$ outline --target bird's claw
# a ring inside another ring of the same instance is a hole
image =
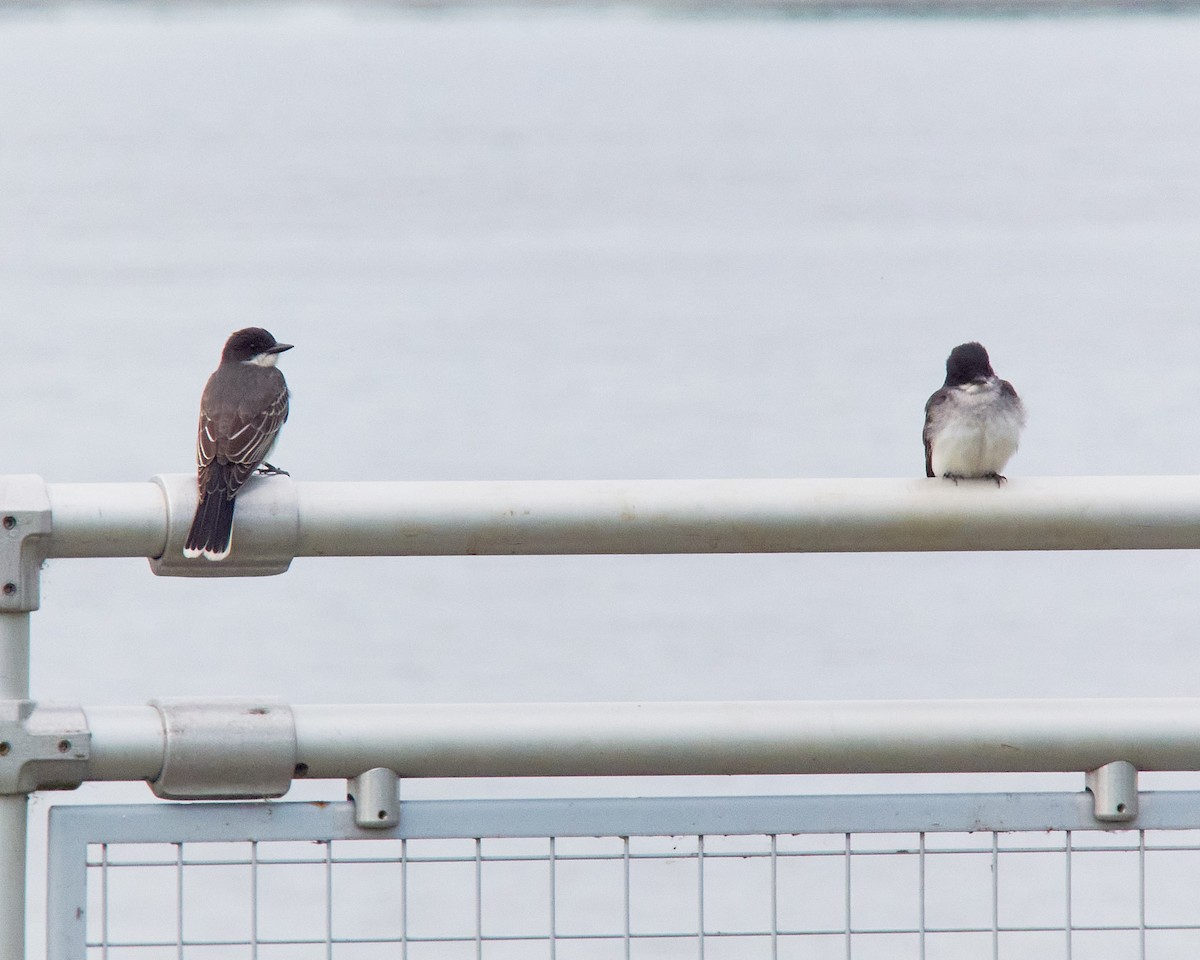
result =
[[[990,472],[982,475],[977,475],[980,479],[991,480],[995,481],[998,488],[1006,482],[1007,478],[1003,475],[994,472]],[[960,479],[969,479],[964,475],[947,472],[943,474],[943,478],[952,480],[957,486]]]
[[[290,476],[289,472],[264,461],[255,471],[260,476]]]

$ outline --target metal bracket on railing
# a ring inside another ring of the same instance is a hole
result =
[[[1085,788],[1093,794],[1095,819],[1104,822],[1117,822],[1133,820],[1138,816],[1138,770],[1133,764],[1126,761],[1113,761],[1086,773]]]
[[[36,610],[40,603],[39,588],[41,565],[45,558],[43,542],[51,534],[52,518],[47,488],[44,479],[34,475],[12,475],[0,477],[0,612],[12,613]]]
[[[395,827],[399,822],[399,777],[393,770],[379,766],[366,771],[358,776],[347,781],[348,799],[355,804],[355,821],[360,828],[377,829]]]
[[[204,558],[185,559],[182,550],[198,504],[197,478],[191,474],[156,475],[152,480],[161,490],[165,501],[168,525],[166,544],[163,554],[150,560],[152,571],[159,576],[192,577],[237,577],[278,575],[287,571],[295,555],[299,534],[298,498],[291,478],[285,475],[252,477],[237,496],[231,553],[225,560],[211,561]]]
[[[164,765],[157,779],[149,784],[156,795],[168,799],[249,799],[281,796],[288,791],[296,766],[296,732],[291,707],[280,701],[265,699],[230,699],[207,700],[177,699],[150,701],[159,712],[165,735]]]
[[[86,717],[81,707],[70,705],[41,704],[28,700],[0,701],[0,795],[25,794],[41,789],[75,789],[83,782],[90,757],[91,739]]]

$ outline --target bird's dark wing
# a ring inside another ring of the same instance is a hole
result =
[[[225,495],[232,498],[267,455],[289,413],[288,391],[282,374],[272,368],[270,377],[259,376],[249,384],[214,384],[221,371],[211,377],[202,399],[197,446],[197,456],[201,489],[206,495],[222,488]],[[220,396],[238,396],[237,403],[219,403]]]
[[[934,429],[934,423],[942,407],[950,397],[950,390],[944,387],[932,394],[925,406],[925,420],[923,430],[923,440],[925,455],[926,477],[935,477],[932,465],[932,445]]]
[[[1026,414],[1024,406],[1017,393],[1010,382],[1003,380],[999,380],[1001,403],[1010,413],[1015,413],[1019,426],[1024,427],[1026,420]]]

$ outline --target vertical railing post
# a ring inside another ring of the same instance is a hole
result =
[[[0,795],[0,892],[0,957],[22,960],[25,956],[26,856],[28,796],[23,793]],[[0,612],[0,703],[28,700],[29,694],[29,612]],[[7,752],[6,745],[0,741],[0,751]]]
[[[42,478],[30,475],[0,476],[0,722],[7,734],[0,736],[0,763],[7,759],[4,770],[4,792],[0,794],[0,958],[24,960],[26,940],[26,883],[28,790],[32,789],[20,775],[27,743],[22,725],[30,712],[30,612],[39,608],[40,570],[46,555],[45,544],[52,530],[52,516],[47,487]]]

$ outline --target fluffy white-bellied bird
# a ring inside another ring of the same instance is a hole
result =
[[[1025,423],[1025,412],[1020,399],[1010,383],[995,376],[985,347],[975,341],[954,347],[946,362],[946,378],[943,386],[930,397],[925,408],[924,440],[926,476],[954,479],[980,478],[993,479],[998,485],[1006,479],[1001,472],[1018,447],[1019,435]]]
[[[226,341],[217,370],[210,376],[202,396],[197,442],[199,503],[184,548],[184,557],[222,560],[230,553],[235,497],[252,473],[263,465],[267,473],[283,473],[265,462],[289,413],[288,390],[283,374],[275,367],[280,354],[294,345],[279,342],[265,329],[253,327],[236,331]]]

